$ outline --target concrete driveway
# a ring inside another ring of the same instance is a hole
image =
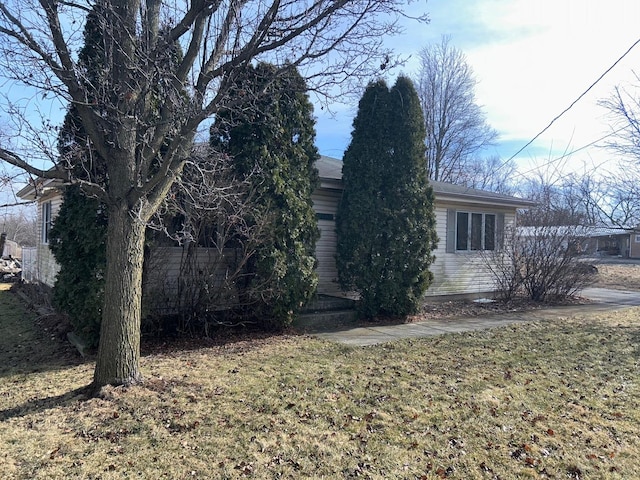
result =
[[[590,299],[595,303],[584,305],[575,305],[545,308],[530,311],[496,314],[483,316],[428,320],[423,322],[394,325],[376,325],[364,327],[350,328],[338,331],[315,333],[315,337],[347,345],[360,346],[372,345],[407,338],[413,338],[440,335],[446,333],[454,333],[505,326],[510,324],[544,320],[552,320],[586,312],[611,311],[634,306],[640,306],[640,292],[634,291],[613,290],[600,288],[588,288],[582,291],[582,296]]]

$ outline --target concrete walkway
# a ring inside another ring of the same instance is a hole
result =
[[[356,346],[364,346],[388,342],[400,339],[422,337],[499,327],[511,324],[564,318],[581,313],[589,313],[611,311],[634,306],[640,306],[640,292],[604,289],[600,288],[586,288],[581,295],[592,300],[593,304],[544,308],[530,311],[495,314],[482,316],[427,320],[428,321],[395,325],[386,325],[351,328],[339,331],[315,333],[314,336],[320,338],[339,343]]]

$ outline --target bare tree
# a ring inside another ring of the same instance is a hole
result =
[[[464,185],[468,187],[483,190],[509,195],[513,195],[515,191],[515,186],[512,180],[517,169],[513,161],[504,161],[497,156],[489,156],[491,157],[479,158],[468,161],[464,166],[457,174],[455,179],[452,179],[454,183]]]
[[[426,147],[426,165],[429,176],[432,180],[456,183],[464,172],[467,164],[484,148],[492,143],[498,135],[486,122],[485,116],[480,106],[476,103],[474,90],[476,81],[463,53],[451,45],[448,37],[443,37],[440,43],[425,47],[420,53],[420,68],[415,83],[422,105],[427,132]]]
[[[575,172],[551,179],[541,173],[534,177],[527,178],[521,185],[519,192],[537,202],[537,207],[530,209],[519,216],[519,220],[522,225],[538,225],[540,221],[550,222],[549,225],[593,226],[597,225],[625,227],[630,227],[640,223],[640,173],[637,168],[630,168],[627,162],[626,169],[609,171],[593,171]]]
[[[640,85],[640,75],[634,72],[635,78],[637,83],[626,88],[622,86],[616,86],[613,93],[610,97],[599,102],[599,104],[608,110],[613,123],[611,126],[613,140],[607,143],[608,148],[636,164],[640,163],[640,94],[638,93]]]
[[[12,211],[12,213],[7,213],[0,217],[0,232],[7,233],[7,239],[17,242],[19,245],[28,247],[35,246],[37,241],[38,231],[37,218],[35,210],[35,204]]]
[[[622,86],[617,86],[610,97],[601,101],[600,105],[608,110],[612,122],[611,127],[611,141],[607,142],[607,148],[620,156],[619,168],[606,178],[607,195],[602,205],[601,213],[610,222],[617,225],[627,226],[640,223],[640,154],[640,79],[640,75],[634,72],[635,83],[626,87]]]
[[[143,254],[146,225],[163,201],[190,156],[193,141],[200,125],[219,110],[236,78],[257,59],[284,66],[273,74],[277,76],[286,68],[297,67],[308,75],[311,87],[325,92],[350,80],[368,77],[382,64],[388,64],[389,52],[382,49],[382,38],[398,31],[395,21],[401,13],[401,0],[201,0],[168,2],[160,0],[81,0],[74,2],[59,0],[0,0],[0,64],[5,75],[40,92],[74,104],[95,155],[90,161],[102,164],[107,175],[91,178],[75,178],[71,160],[59,158],[51,170],[29,163],[29,158],[4,144],[0,148],[0,159],[37,176],[81,184],[86,193],[98,197],[108,208],[107,266],[105,276],[105,298],[99,346],[93,384],[95,389],[108,384],[128,384],[140,381],[139,360]],[[83,42],[82,28],[89,12],[96,14],[102,63],[98,82],[86,75],[86,69],[78,62],[76,53]],[[182,51],[166,57],[178,43]]]
[[[620,172],[612,173],[601,179],[597,184],[585,191],[584,195],[591,197],[594,209],[602,223],[624,227],[630,227],[640,224],[640,173],[637,167],[624,169]]]
[[[519,224],[529,226],[542,226],[541,222],[545,222],[544,226],[570,225],[574,226],[581,225],[593,225],[600,224],[599,208],[595,203],[602,200],[597,198],[599,193],[594,189],[597,182],[592,176],[573,174],[567,175],[557,178],[549,178],[539,172],[537,176],[529,177],[521,184],[520,191],[524,196],[536,202],[537,206],[522,213],[519,217]]]
[[[150,228],[163,232],[145,265],[145,294],[148,304],[153,304],[154,313],[178,314],[178,328],[182,330],[201,328],[206,334],[209,325],[232,321],[247,323],[235,317],[241,308],[249,305],[240,304],[248,295],[239,295],[239,286],[247,283],[247,266],[255,254],[257,248],[267,237],[268,219],[258,211],[256,200],[258,193],[250,181],[251,174],[241,177],[234,173],[232,158],[212,151],[203,144],[194,150],[194,156],[186,163],[182,176],[172,187],[163,204],[150,223]],[[167,237],[182,247],[179,275],[169,275],[163,267],[167,250],[161,246]],[[268,294],[266,285],[254,284],[255,298]],[[247,221],[248,216],[256,220],[252,222]]]

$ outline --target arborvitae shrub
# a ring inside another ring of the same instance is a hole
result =
[[[340,282],[344,290],[355,290],[361,295],[361,311],[368,318],[379,314],[404,315],[415,312],[420,305],[422,296],[433,279],[428,269],[434,258],[432,253],[437,243],[433,206],[434,200],[433,192],[428,182],[424,164],[425,132],[419,100],[410,80],[400,76],[391,91],[383,80],[369,85],[362,98],[353,125],[352,139],[344,157],[343,173],[344,193],[336,217],[338,238],[337,261]]]
[[[315,244],[319,234],[315,213],[312,207],[311,195],[317,184],[317,172],[314,165],[318,155],[314,142],[315,136],[313,109],[306,92],[305,81],[294,68],[275,81],[271,81],[276,66],[262,63],[248,69],[237,81],[231,100],[234,108],[220,112],[212,129],[212,145],[233,157],[235,170],[240,175],[250,179],[257,208],[249,222],[266,224],[268,234],[260,243],[247,269],[247,281],[240,286],[242,302],[248,306],[244,312],[270,327],[287,326],[304,304],[314,295],[317,285],[317,275],[315,271]]]

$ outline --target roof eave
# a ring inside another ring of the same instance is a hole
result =
[[[343,190],[343,185],[342,180],[333,178],[323,177],[319,177],[319,188],[323,188],[337,190]]]
[[[62,180],[58,179],[38,179],[42,180],[42,184],[37,190],[34,184],[28,184],[16,193],[19,198],[32,201],[45,196],[52,191],[59,190],[64,184]]]
[[[536,206],[536,202],[522,199],[512,198],[503,198],[487,197],[479,195],[469,194],[460,194],[435,192],[436,201],[458,203],[468,203],[482,205],[500,206],[514,208],[531,208]]]

